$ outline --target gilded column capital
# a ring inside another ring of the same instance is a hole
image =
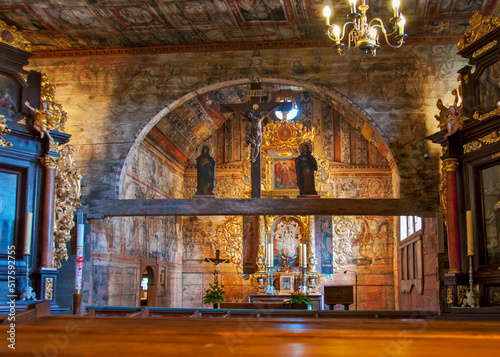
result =
[[[445,172],[456,172],[459,165],[459,160],[455,158],[450,158],[443,160],[443,164]]]
[[[58,163],[58,158],[49,155],[45,155],[45,156],[40,158],[40,161],[42,165],[48,169],[55,170],[57,169]]]

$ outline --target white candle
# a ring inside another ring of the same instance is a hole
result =
[[[472,211],[468,210],[470,211],[466,211],[466,217],[467,237],[467,241],[468,255],[474,255],[474,248],[473,227],[473,222]]]
[[[77,214],[77,232],[76,255],[76,265],[75,286],[75,290],[80,291],[82,287],[82,277],[83,261],[84,263],[83,257],[84,235],[84,227],[85,229],[84,223],[83,214]]]
[[[31,247],[32,233],[33,217],[33,213],[31,212],[27,212],[26,218],[25,237],[24,254],[30,254]]]

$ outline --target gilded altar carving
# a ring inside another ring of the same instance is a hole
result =
[[[472,58],[475,58],[488,51],[497,45],[497,41],[495,40],[491,42],[484,46],[480,49],[476,51],[472,54]]]
[[[483,114],[481,116],[477,110],[473,115],[473,118],[479,121],[482,121],[490,118],[494,116],[500,115],[500,107],[498,107],[493,110]]]
[[[229,261],[235,265],[238,273],[242,273],[243,257],[243,235],[242,231],[243,217],[241,216],[231,216],[226,218],[225,222],[221,225],[217,227],[217,234],[219,237],[219,241],[226,241],[226,252],[229,256]]]
[[[41,91],[41,101],[44,101],[48,103],[48,111],[51,117],[51,122],[50,129],[59,131],[64,132],[64,127],[67,120],[67,113],[62,109],[62,105],[55,100],[55,86],[50,83],[48,77],[45,73],[42,74]]]
[[[447,183],[445,167],[446,166],[442,165],[441,170],[440,179],[439,192],[439,196],[441,209],[443,216],[443,221],[446,227],[447,225]]]
[[[460,306],[463,304],[464,300],[467,296],[470,290],[468,286],[464,285],[458,285],[457,288],[457,305]]]
[[[449,158],[444,160],[443,161],[443,165],[445,172],[456,172],[459,165],[459,163],[458,159],[454,158]]]
[[[495,131],[483,137],[471,142],[467,143],[463,145],[463,152],[465,153],[469,153],[477,150],[483,147],[483,145],[490,145],[499,141],[500,141],[500,131],[497,132]]]
[[[315,129],[307,130],[302,124],[284,120],[279,122],[272,122],[266,125],[266,131],[263,132],[263,146],[285,148],[294,148],[303,142],[306,141],[314,142],[314,137],[316,136]]]
[[[10,142],[2,138],[2,135],[7,135],[12,130],[7,128],[6,119],[4,119],[3,115],[0,114],[0,146],[5,147],[11,147],[13,144]]]
[[[52,277],[49,277],[45,278],[45,283],[44,300],[48,301],[52,301],[53,299],[54,280],[54,278]]]
[[[74,157],[74,147],[67,145],[60,150],[60,158],[56,160],[57,166],[56,176],[55,209],[55,217],[54,240],[55,248],[54,263],[57,268],[61,268],[61,262],[68,259],[66,244],[71,238],[70,231],[75,226],[74,215],[77,205],[80,205],[80,187],[81,175],[76,167],[76,163]]]
[[[49,155],[45,155],[45,156],[40,158],[40,161],[43,166],[47,169],[52,170],[56,170],[58,166],[58,158]]]
[[[4,21],[0,21],[0,42],[5,43],[13,47],[29,52],[31,52],[32,48],[31,43],[24,38],[21,32],[16,29],[16,27],[7,25]]]
[[[447,304],[453,304],[453,289],[452,287],[448,287],[447,290],[446,294],[446,298]]]
[[[464,34],[463,38],[459,40],[457,46],[459,51],[460,51],[473,43],[477,40],[481,38],[485,35],[492,31],[500,25],[500,17],[496,16],[490,17],[484,17],[479,13],[475,13],[470,21],[470,28]]]

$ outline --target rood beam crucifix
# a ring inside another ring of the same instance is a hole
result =
[[[262,123],[266,117],[272,114],[275,109],[286,104],[279,102],[262,102],[262,98],[267,96],[266,91],[262,89],[260,83],[251,83],[251,87],[247,94],[250,96],[250,103],[226,105],[226,107],[238,114],[243,116],[250,121],[250,130],[247,134],[247,139],[246,146],[251,145],[251,198],[261,198],[261,154],[262,132]]]
[[[214,265],[214,283],[218,283],[220,272],[220,264],[226,263],[230,263],[228,259],[221,259],[220,256],[220,251],[216,249],[216,257],[214,258],[205,258],[205,261],[209,262]]]

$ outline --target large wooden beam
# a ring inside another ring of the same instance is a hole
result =
[[[106,199],[89,201],[89,206],[79,208],[79,212],[85,213],[87,219],[95,219],[110,216],[191,216],[244,215],[361,215],[384,216],[416,215],[429,217],[435,216],[438,206],[428,202],[420,202],[413,199],[290,199],[226,199],[204,198],[194,198],[192,199],[163,199],[141,200],[116,200]]]

